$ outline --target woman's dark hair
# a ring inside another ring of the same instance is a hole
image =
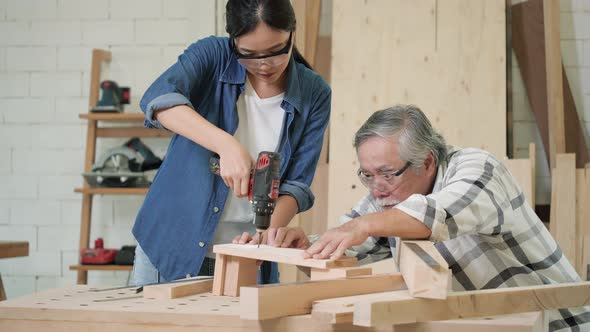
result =
[[[226,31],[232,39],[250,32],[254,30],[259,22],[263,22],[270,27],[279,30],[291,32],[295,31],[296,27],[296,17],[292,6],[290,0],[228,0],[226,7]],[[296,61],[301,63],[311,69],[310,65],[294,45],[293,48],[293,56]]]

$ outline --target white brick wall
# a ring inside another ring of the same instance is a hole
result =
[[[588,144],[590,145],[590,16],[590,0],[560,0],[561,13],[560,18],[560,28],[562,57],[570,86]],[[515,57],[513,56],[513,69],[512,73],[513,85],[513,98],[512,102],[514,126],[514,144],[516,157],[528,157],[528,142],[535,142],[537,154],[536,198],[537,204],[549,204],[551,183],[547,160],[527,97]]]
[[[139,101],[145,90],[160,73],[173,63],[186,46],[200,38],[216,33],[216,2],[207,0],[120,0],[102,1],[90,0],[2,0],[0,4],[0,155],[0,240],[27,240],[30,245],[30,257],[0,260],[0,272],[9,298],[47,289],[75,284],[77,275],[67,267],[78,262],[78,242],[81,213],[81,195],[73,191],[82,185],[86,123],[77,117],[88,110],[91,52],[94,47],[112,51],[112,63],[102,67],[101,79],[112,79],[132,89],[132,105],[126,108],[126,112],[139,112]],[[95,196],[92,213],[91,241],[102,235],[108,247],[118,248],[126,244],[135,244],[130,230],[143,196]],[[124,284],[127,280],[128,272],[90,272],[89,279],[90,284]],[[146,143],[161,157],[165,153],[167,139],[144,139]],[[123,143],[126,139],[103,139],[96,145],[99,154],[112,147]]]

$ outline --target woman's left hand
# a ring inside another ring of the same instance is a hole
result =
[[[261,235],[262,237],[260,244],[267,244],[274,247],[291,248],[306,249],[309,247],[310,243],[307,236],[301,228],[279,227],[281,228],[270,228],[263,232],[252,235],[247,232],[245,232],[241,235],[236,236],[232,242],[235,244],[258,244],[259,238]]]

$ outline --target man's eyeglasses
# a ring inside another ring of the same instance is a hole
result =
[[[292,42],[292,32],[290,32],[289,37],[285,46],[281,50],[267,54],[261,55],[247,55],[240,53],[235,45],[235,41],[234,38],[231,38],[232,48],[238,59],[239,63],[246,67],[252,68],[256,68],[261,67],[263,63],[269,66],[274,67],[284,63],[289,59],[289,52],[291,48]]]
[[[396,171],[391,171],[383,172],[377,175],[375,175],[368,173],[360,169],[356,172],[362,184],[366,187],[370,189],[374,188],[375,182],[375,177],[381,177],[387,184],[392,185],[397,178],[401,175],[411,166],[411,162],[406,162],[406,164],[400,169]]]

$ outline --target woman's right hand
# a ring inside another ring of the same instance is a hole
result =
[[[254,162],[248,151],[234,138],[232,136],[228,144],[224,144],[224,148],[219,152],[220,160],[220,175],[227,186],[234,192],[237,197],[244,197],[248,195],[250,176]]]

